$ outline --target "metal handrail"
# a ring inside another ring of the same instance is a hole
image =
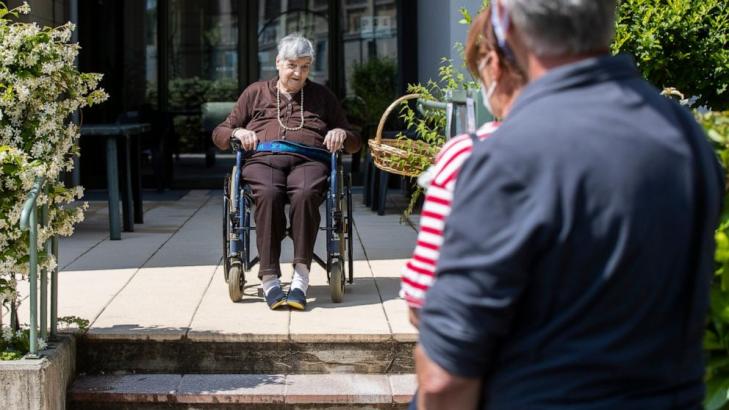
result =
[[[29,231],[29,278],[30,286],[29,305],[30,317],[30,351],[26,358],[38,358],[38,289],[38,243],[37,199],[42,190],[48,190],[44,186],[45,178],[40,176],[36,178],[22,209],[20,221],[20,228],[24,231]],[[41,273],[40,300],[40,337],[46,341],[48,328],[47,324],[48,314],[48,282],[46,269],[42,269]],[[50,332],[51,338],[55,338],[57,331],[57,308],[58,268],[56,264],[51,277],[51,297]],[[45,241],[44,248],[47,253],[53,253],[57,260],[58,250],[58,244],[57,237]],[[45,227],[48,223],[48,205],[44,204],[41,211],[41,225]]]
[[[35,210],[35,203],[42,187],[44,182],[44,177],[38,176],[35,180],[28,197],[21,211],[20,224],[20,228],[24,231],[29,229],[32,222],[31,217],[32,217],[31,212]]]
[[[424,114],[428,111],[444,111],[446,118],[446,123],[444,132],[447,140],[455,135],[462,132],[471,132],[475,131],[478,118],[475,105],[476,92],[472,90],[447,90],[444,96],[444,101],[422,99],[418,99],[417,108],[420,113]]]

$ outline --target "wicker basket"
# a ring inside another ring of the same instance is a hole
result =
[[[395,174],[411,177],[418,177],[424,170],[407,163],[407,158],[420,157],[423,163],[432,163],[438,151],[438,147],[433,147],[423,141],[402,139],[383,139],[382,134],[385,123],[391,112],[403,102],[408,100],[420,98],[420,94],[408,94],[399,98],[389,105],[381,117],[376,133],[375,138],[368,141],[373,161],[376,167],[384,171]]]

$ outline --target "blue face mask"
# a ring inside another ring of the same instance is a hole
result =
[[[498,9],[499,1],[497,0],[492,3],[491,10],[491,20],[495,35],[498,45],[505,57],[513,61],[515,58],[513,53],[506,40],[508,30],[510,21],[508,12],[504,14],[503,21],[499,16]]]

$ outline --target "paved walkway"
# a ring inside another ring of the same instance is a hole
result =
[[[145,223],[135,225],[135,232],[123,232],[121,241],[109,241],[107,229],[107,209],[103,201],[92,201],[85,221],[78,226],[74,235],[60,241],[59,316],[77,316],[91,321],[87,336],[95,338],[132,338],[162,340],[183,339],[221,341],[242,341],[264,337],[272,341],[284,339],[309,340],[375,340],[392,339],[413,342],[417,334],[407,321],[406,306],[398,297],[400,269],[414,247],[416,232],[410,225],[399,223],[400,215],[397,211],[380,217],[361,205],[361,197],[355,195],[355,283],[347,286],[344,303],[331,304],[325,272],[317,266],[313,267],[307,311],[303,312],[284,310],[271,312],[257,293],[258,281],[255,269],[249,275],[244,300],[238,303],[230,302],[221,266],[221,221],[222,191],[190,191],[178,200],[145,202]],[[291,242],[287,239],[282,257],[283,281],[290,281]],[[316,253],[323,255],[323,235],[319,235]],[[23,303],[20,318],[27,318],[27,303]],[[28,295],[26,283],[19,291]]]

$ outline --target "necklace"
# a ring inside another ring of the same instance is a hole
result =
[[[303,86],[301,90],[301,104],[300,102],[301,120],[299,126],[292,128],[288,127],[281,121],[280,98],[280,89],[277,83],[276,89],[277,89],[276,97],[277,97],[276,103],[277,101],[277,119],[281,127],[289,131],[294,131],[302,129],[304,124],[304,114],[303,109],[304,97]]]

